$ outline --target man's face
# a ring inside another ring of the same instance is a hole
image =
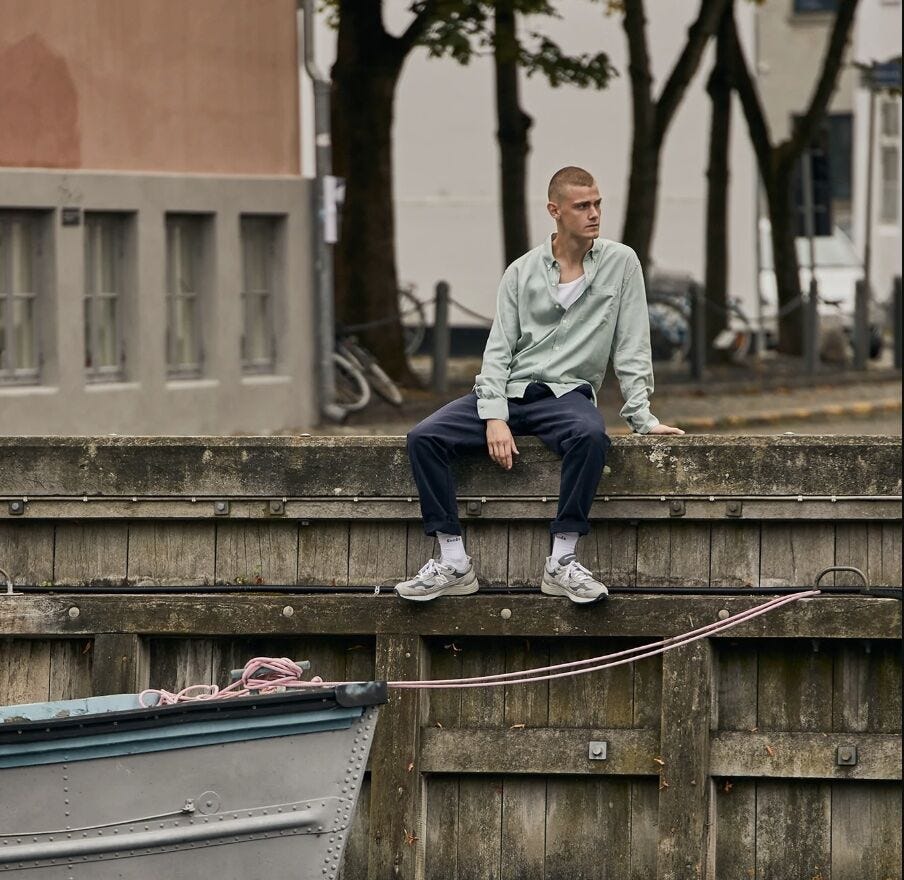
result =
[[[565,186],[557,201],[548,203],[548,212],[556,220],[561,232],[577,237],[592,239],[598,237],[601,211],[601,198],[596,184],[591,186],[569,185]]]

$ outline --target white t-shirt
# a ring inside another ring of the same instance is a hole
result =
[[[559,285],[556,293],[556,297],[560,304],[564,309],[568,309],[579,297],[583,291],[586,276],[582,275],[573,281]]]

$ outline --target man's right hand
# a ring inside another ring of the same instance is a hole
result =
[[[488,450],[492,460],[507,470],[511,469],[513,461],[513,455],[520,455],[509,427],[506,421],[497,419],[488,419],[486,429]]]

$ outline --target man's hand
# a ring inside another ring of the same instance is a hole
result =
[[[647,432],[650,434],[663,435],[681,435],[685,434],[685,431],[679,428],[670,426],[660,423]]]
[[[507,470],[511,469],[513,461],[513,455],[519,454],[509,427],[506,421],[497,419],[488,419],[486,429],[489,454],[492,460]]]

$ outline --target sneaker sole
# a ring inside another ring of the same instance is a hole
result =
[[[603,600],[608,597],[608,591],[605,590],[597,596],[588,598],[578,597],[559,585],[548,580],[545,572],[541,582],[540,589],[543,594],[554,596],[566,596],[571,601],[576,604],[592,604]]]
[[[479,584],[475,574],[472,573],[471,577],[465,581],[428,594],[423,591],[415,591],[411,594],[402,593],[396,587],[395,590],[396,595],[403,599],[410,601],[421,602],[431,601],[442,596],[452,596],[469,595],[475,593],[479,590]]]

